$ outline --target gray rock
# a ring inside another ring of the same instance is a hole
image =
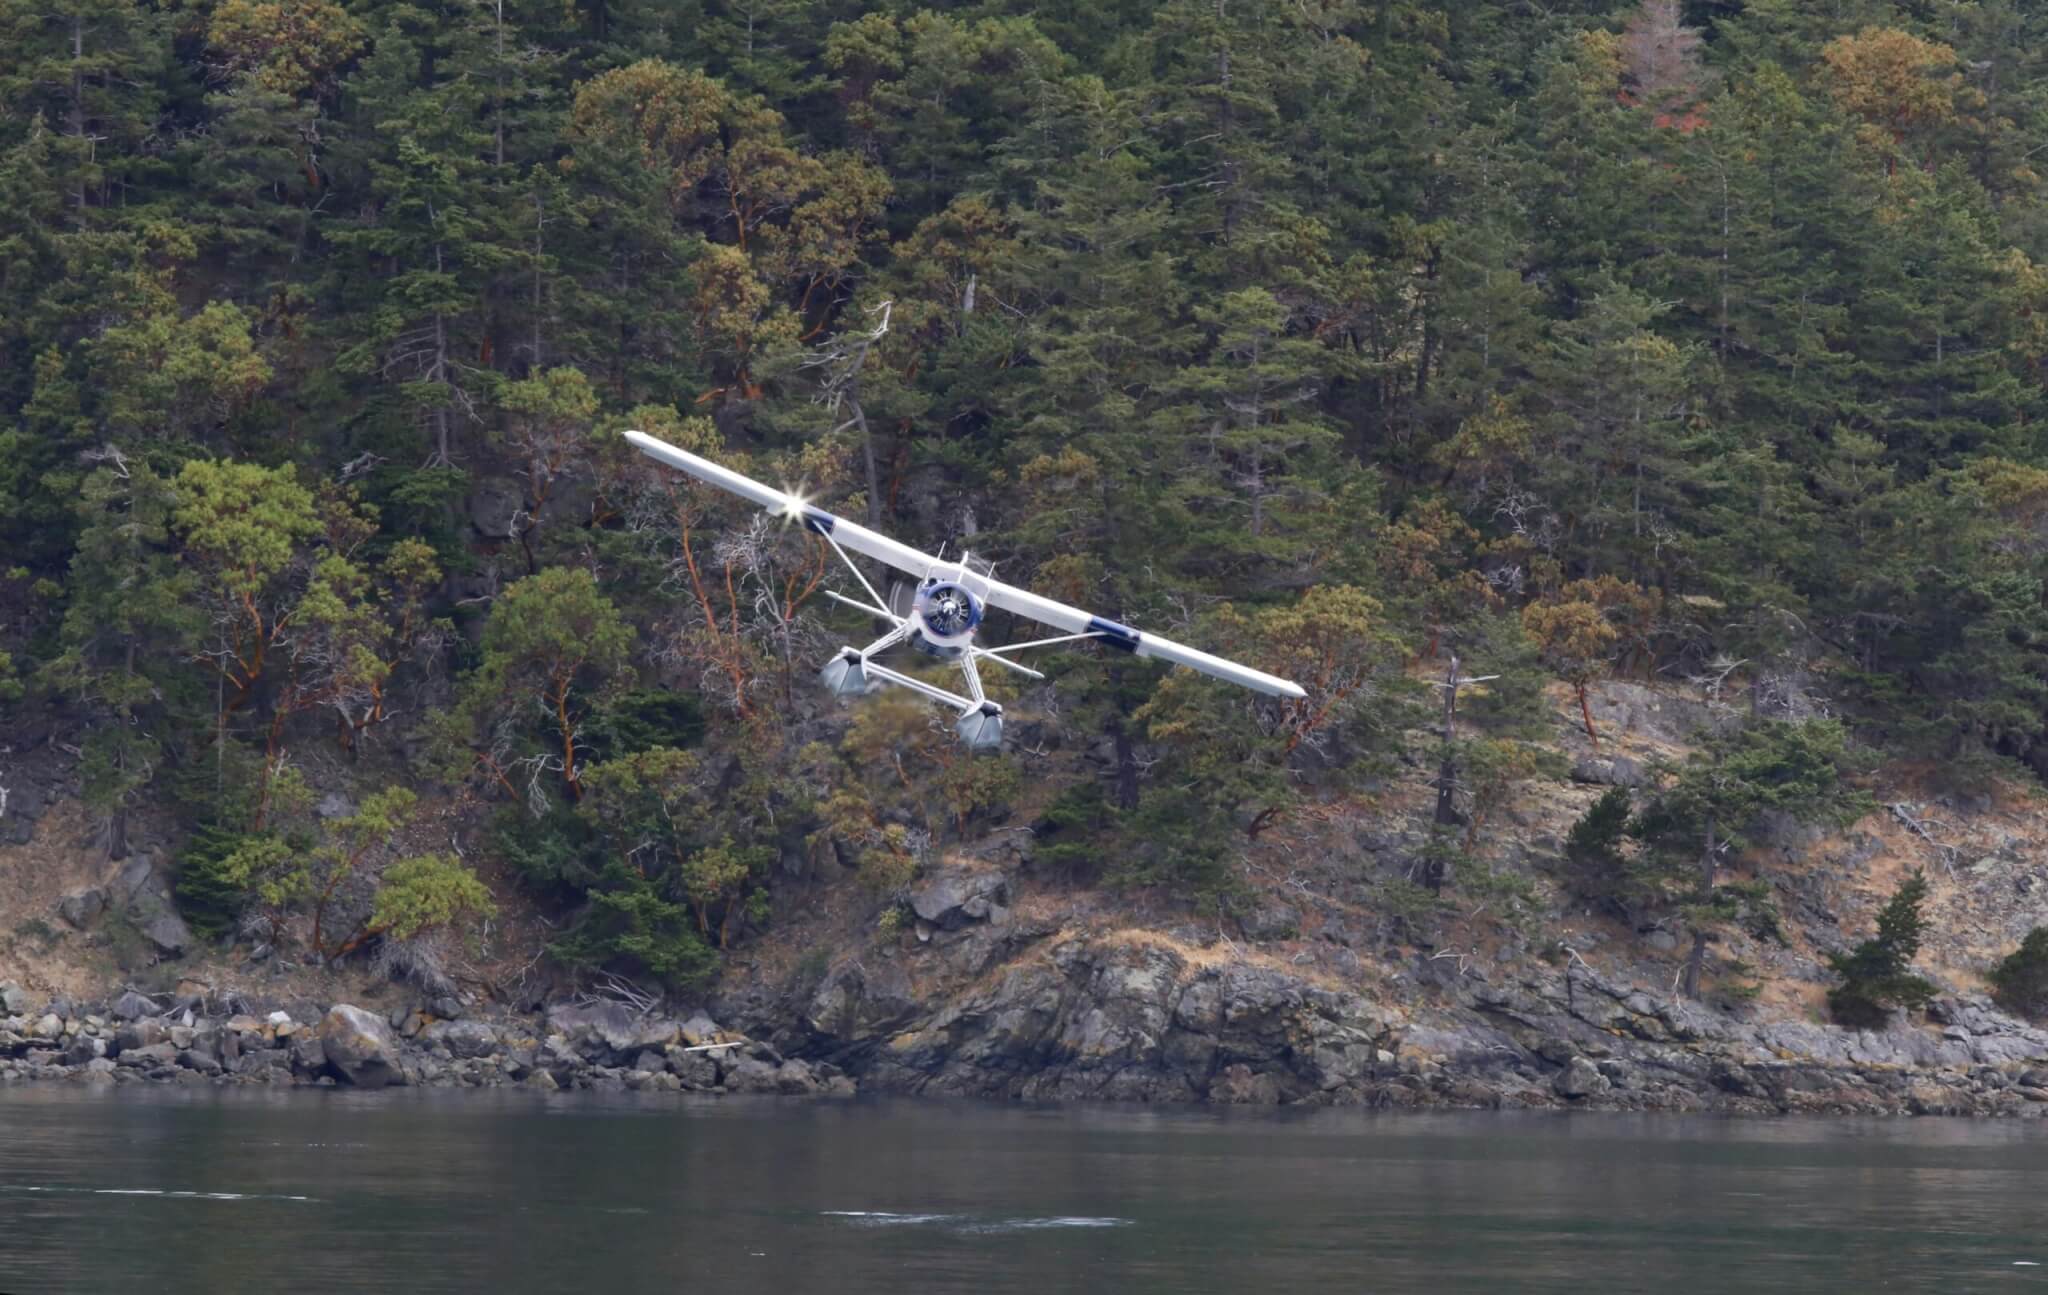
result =
[[[329,1066],[349,1083],[363,1088],[406,1084],[407,1077],[400,1059],[398,1043],[389,1026],[379,1017],[353,1005],[337,1004],[331,1008],[321,1022],[318,1036]]]
[[[211,1054],[188,1048],[176,1054],[176,1063],[187,1069],[206,1075],[216,1075],[222,1072],[222,1063]]]
[[[350,817],[357,812],[357,807],[349,797],[338,791],[330,791],[322,796],[316,807],[316,813],[320,818],[328,820]]]
[[[134,904],[147,895],[168,901],[171,893],[170,884],[157,868],[154,856],[146,852],[133,856],[125,862],[113,885],[109,900],[115,904]]]
[[[170,1037],[169,1030],[158,1020],[145,1018],[125,1023],[116,1029],[113,1038],[113,1049],[117,1054],[169,1041]]]
[[[817,1035],[855,1041],[892,1033],[912,1019],[918,1006],[907,975],[899,965],[877,962],[871,968],[858,962],[843,966],[826,977],[813,994],[804,1014],[804,1024]],[[698,1034],[686,1025],[683,1032],[687,1042],[698,1043],[717,1042],[715,1026]]]
[[[65,896],[59,903],[57,909],[60,918],[76,929],[84,929],[107,908],[107,894],[103,889],[94,887]]]
[[[1294,938],[1300,932],[1301,912],[1296,908],[1280,901],[1259,906],[1241,921],[1244,936],[1253,941],[1269,941]]]
[[[226,1068],[241,1076],[260,1078],[269,1081],[272,1072],[290,1073],[290,1057],[287,1050],[279,1048],[263,1048],[246,1051]]]
[[[618,1003],[598,1003],[589,1005],[561,1005],[549,1009],[546,1019],[549,1029],[562,1035],[573,1043],[594,1044],[610,1053],[625,1054],[635,1051],[641,1023],[631,1010]]]
[[[473,1020],[457,1021],[435,1021],[419,1033],[419,1040],[429,1044],[442,1044],[455,1058],[470,1059],[490,1055],[498,1049],[500,1042],[499,1032],[487,1023]]]
[[[161,1042],[144,1047],[123,1050],[118,1057],[118,1066],[146,1070],[175,1065],[177,1061],[177,1051],[169,1042]]]
[[[1623,787],[1633,789],[1647,785],[1648,775],[1640,763],[1630,757],[1619,755],[1608,757],[1588,755],[1579,758],[1572,767],[1571,776],[1574,781],[1587,784]]]
[[[138,924],[140,932],[162,957],[173,958],[181,956],[192,941],[192,935],[187,925],[177,912],[166,904],[158,907]]]
[[[1668,743],[1684,742],[1712,723],[1713,715],[1703,703],[1667,694],[1634,682],[1610,679],[1589,688],[1588,705],[1598,728],[1604,733],[1630,733]]]
[[[725,1073],[723,1082],[728,1092],[776,1094],[782,1090],[776,1067],[755,1058],[748,1057],[739,1059],[736,1064]]]
[[[123,992],[110,1007],[110,1015],[120,1020],[131,1021],[159,1015],[162,1010],[155,1001],[131,989]]]
[[[33,839],[35,825],[52,800],[48,789],[34,782],[12,778],[4,798],[0,798],[0,844],[25,845]]]
[[[698,1012],[685,1021],[680,1028],[682,1041],[687,1046],[696,1046],[719,1041],[720,1030],[716,1023],[705,1013]]]
[[[302,1033],[292,1040],[289,1050],[290,1062],[295,1073],[308,1076],[317,1076],[328,1070],[328,1059],[324,1043],[318,1034]]]
[[[48,1040],[58,1039],[63,1034],[63,1022],[61,1017],[54,1012],[48,1012],[34,1022],[30,1029],[31,1036],[37,1039]]]
[[[468,511],[471,522],[478,532],[487,538],[504,539],[512,535],[514,522],[525,506],[524,491],[517,482],[507,479],[489,479],[478,484],[468,500]]]
[[[24,1015],[30,1009],[31,999],[27,991],[16,983],[0,984],[0,1009],[10,1016]]]
[[[942,931],[956,930],[973,922],[992,920],[1002,913],[1008,897],[1008,880],[1001,872],[948,866],[914,887],[908,899],[917,917]]]
[[[1557,1095],[1570,1099],[1577,1099],[1607,1091],[1611,1083],[1592,1062],[1583,1057],[1573,1057],[1553,1079],[1552,1088]]]

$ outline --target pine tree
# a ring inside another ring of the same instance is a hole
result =
[[[128,851],[127,814],[141,801],[190,718],[200,690],[188,666],[200,646],[203,623],[196,604],[196,581],[171,552],[171,521],[177,500],[171,483],[155,473],[143,459],[108,450],[83,483],[78,507],[83,520],[66,590],[67,603],[59,635],[62,649],[45,670],[45,680],[105,715],[90,731],[81,756],[81,793],[88,806],[104,819],[109,857],[122,858]]]
[[[1829,965],[1843,982],[1828,992],[1830,1014],[1841,1024],[1870,1028],[1881,1026],[1893,1008],[1915,1009],[1924,1005],[1935,993],[1934,985],[1911,971],[1911,964],[1920,949],[1928,924],[1922,912],[1929,890],[1923,873],[1917,870],[1900,885],[1878,915],[1877,934],[1846,953],[1830,954]]]

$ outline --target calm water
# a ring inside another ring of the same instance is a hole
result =
[[[1603,1116],[1285,1114],[915,1103],[629,1100],[492,1094],[89,1090],[41,1087],[0,1090],[0,1291],[400,1290],[889,1292],[1658,1291],[1988,1290],[2046,1285],[2048,1247],[2048,1129],[1963,1121],[1769,1122]]]

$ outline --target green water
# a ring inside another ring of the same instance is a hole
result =
[[[1740,1121],[1697,1118],[1236,1112],[904,1102],[809,1103],[404,1092],[385,1094],[34,1087],[0,1091],[0,1291],[714,1291],[817,1292],[1717,1291],[1988,1290],[2047,1284],[2048,1246],[2048,1129],[1967,1121]]]

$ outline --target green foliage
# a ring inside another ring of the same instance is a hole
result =
[[[194,832],[176,859],[175,892],[180,912],[195,931],[215,940],[235,934],[244,911],[255,897],[253,893],[256,874],[284,866],[290,854],[289,847],[278,837],[265,833],[250,834],[207,824]]]
[[[1894,1008],[1913,1010],[1922,1006],[1936,993],[1933,984],[1911,972],[1911,962],[1919,951],[1927,924],[1922,911],[1928,892],[1924,875],[1916,870],[1897,890],[1879,913],[1876,936],[1864,941],[1847,953],[1829,955],[1830,967],[1843,981],[1828,992],[1829,1011],[1840,1024],[1861,1027],[1881,1026]]]
[[[2048,927],[2036,927],[2031,930],[2018,948],[2001,960],[1989,974],[1994,996],[2001,1005],[2014,1012],[2036,1018],[2048,1013]]]
[[[370,929],[389,939],[409,940],[431,930],[449,927],[467,920],[493,917],[497,910],[488,890],[455,855],[429,854],[400,859],[387,867],[381,876],[369,920]]]
[[[1102,873],[1111,847],[1105,843],[1118,816],[1100,784],[1092,781],[1077,784],[1062,791],[1033,825],[1034,865],[1053,875],[1073,880],[1091,880]]]
[[[1631,892],[1626,837],[1632,810],[1631,795],[1625,787],[1610,787],[1574,822],[1566,837],[1564,855],[1572,890],[1588,898],[1625,906],[1635,897]]]
[[[807,531],[762,538],[625,451],[615,429],[644,426],[798,486],[928,549],[965,530],[1034,588],[1300,680],[1310,698],[1283,706],[1085,645],[1054,656],[1060,737],[1118,752],[1101,798],[1055,809],[1048,866],[1222,895],[1244,842],[1415,757],[1415,677],[1453,650],[1471,675],[1459,743],[1528,741],[1551,721],[1546,677],[1585,693],[1602,677],[1685,677],[1730,660],[1759,720],[1641,796],[1635,841],[1600,846],[1600,889],[1719,931],[1761,917],[1713,876],[1764,812],[1834,819],[1855,811],[1824,725],[1770,726],[1819,713],[1877,753],[1931,761],[1958,783],[2048,761],[2048,467],[2032,433],[2048,410],[2048,225],[2038,191],[2048,120],[2048,15],[2027,5],[1363,5],[831,6],[802,1],[468,5],[0,0],[0,473],[1,693],[29,684],[82,709],[84,790],[111,843],[142,806],[275,835],[275,761],[331,732],[359,759],[385,717],[423,722],[438,758],[407,773],[486,787],[533,815],[506,851],[566,913],[626,854],[616,827],[570,817],[591,770],[662,749],[699,755],[719,785],[650,871],[652,898],[737,933],[767,903],[763,865],[731,853],[812,845],[890,888],[914,872],[925,841],[997,821],[1019,794],[1016,761],[960,761],[928,712],[862,708],[853,745],[820,758],[797,738],[796,666],[826,641]],[[1479,773],[1472,819],[1526,771],[1511,745],[1444,751]]]
[[[697,987],[715,973],[719,958],[699,933],[696,922],[686,905],[663,898],[654,883],[619,860],[609,862],[588,894],[589,904],[567,932],[550,946],[555,956],[569,967],[612,968],[682,988]]]
[[[589,571],[579,567],[551,567],[511,585],[496,601],[484,633],[480,664],[465,682],[446,742],[465,744],[479,757],[475,763],[501,786],[510,789],[508,770],[514,760],[539,758],[558,772],[571,798],[581,795],[585,751],[580,734],[593,704],[630,679],[629,657],[634,635]]]
[[[555,806],[537,819],[522,808],[503,808],[496,814],[490,839],[493,852],[507,861],[524,884],[538,897],[553,904],[574,903],[595,883],[604,862],[596,830],[587,817],[564,806]]]
[[[609,698],[589,719],[587,740],[591,760],[601,761],[619,756],[628,756],[660,746],[686,751],[699,745],[705,735],[707,726],[703,703],[699,694],[659,689],[634,689]]]

